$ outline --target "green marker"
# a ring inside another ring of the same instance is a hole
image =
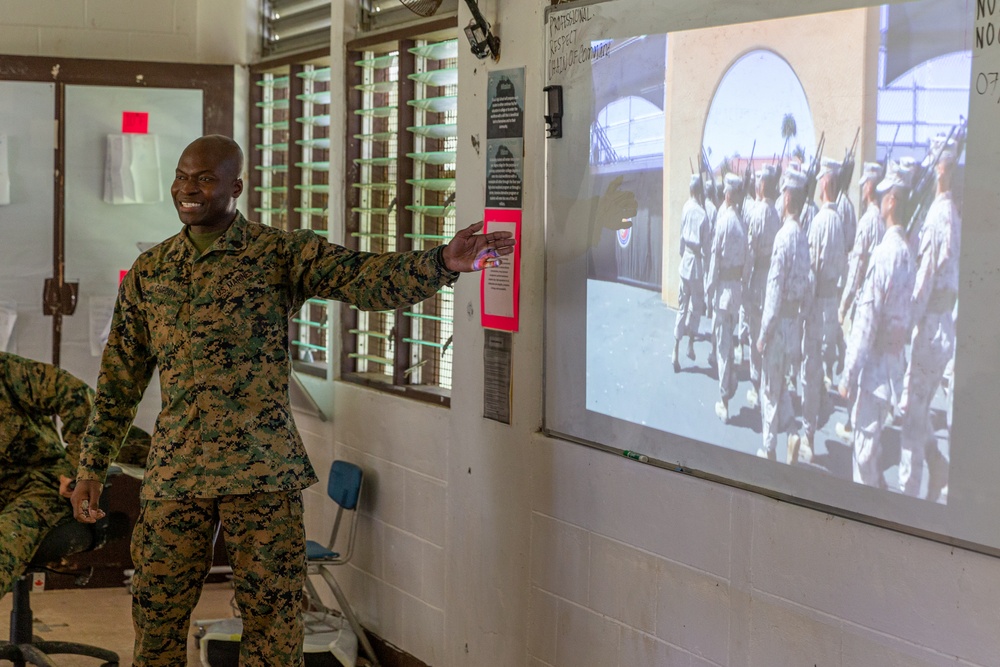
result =
[[[623,456],[644,463],[648,462],[648,457],[633,451],[627,450],[623,450]]]

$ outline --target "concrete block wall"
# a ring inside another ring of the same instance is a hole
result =
[[[336,385],[335,424],[296,415],[312,461],[322,481],[305,492],[307,535],[328,539],[335,509],[325,492],[328,469],[334,459],[348,460],[361,466],[365,473],[354,556],[341,572],[334,572],[355,612],[367,628],[430,665],[444,664],[445,548],[447,485],[443,477],[448,443],[440,438],[447,425],[447,410],[405,400],[361,387]],[[314,579],[326,604],[336,607],[333,597],[318,578]]]
[[[142,61],[191,62],[213,64],[248,64],[256,53],[256,23],[247,19],[256,17],[258,10],[255,0],[0,0],[0,52],[5,54]]]
[[[532,476],[531,587],[527,651],[533,665],[606,667],[642,665],[725,666],[822,665],[830,666],[995,665],[1000,647],[1000,611],[994,601],[1000,590],[1000,566],[994,558],[810,510],[738,490],[633,463],[570,443],[539,438],[536,468]],[[621,479],[598,500],[588,499],[588,479]]]

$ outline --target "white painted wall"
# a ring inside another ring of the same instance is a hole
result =
[[[0,52],[12,55],[44,56],[142,61],[191,62],[206,64],[249,64],[259,53],[256,40],[258,0],[0,0]]]
[[[783,666],[863,666],[1000,665],[1000,560],[816,512],[715,484],[656,469],[598,451],[541,436],[543,287],[543,13],[546,0],[479,0],[488,18],[498,26],[504,49],[500,63],[476,61],[463,47],[460,66],[458,210],[460,221],[478,221],[484,204],[485,159],[472,148],[472,135],[484,140],[487,69],[526,68],[524,235],[522,243],[521,331],[514,338],[514,424],[506,426],[482,419],[482,332],[478,324],[478,279],[466,275],[457,283],[455,381],[450,411],[338,382],[332,424],[300,419],[313,460],[322,477],[333,455],[362,463],[368,475],[360,537],[363,548],[340,576],[362,621],[381,636],[434,667],[508,667]],[[329,529],[322,484],[307,492],[307,525],[314,535]],[[462,5],[460,26],[471,18]]]

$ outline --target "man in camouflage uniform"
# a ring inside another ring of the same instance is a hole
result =
[[[947,464],[937,447],[930,416],[930,403],[940,387],[944,372],[955,351],[955,333],[954,310],[957,302],[961,224],[961,218],[952,197],[952,179],[957,158],[955,146],[953,142],[943,148],[935,168],[937,180],[936,195],[920,231],[916,260],[917,268],[912,300],[911,321],[915,327],[912,334],[909,366],[906,371],[904,397],[900,405],[902,414],[901,457],[899,468],[899,488],[907,495],[916,496],[920,493],[925,459],[929,467],[928,499],[936,501],[946,473]]]
[[[240,663],[245,667],[302,664],[303,627],[300,613],[305,573],[305,547],[301,490],[318,481],[294,424],[289,401],[288,320],[313,296],[346,301],[366,310],[389,310],[425,299],[475,266],[493,266],[514,249],[510,233],[475,234],[481,223],[460,231],[448,245],[421,252],[375,254],[352,251],[330,243],[308,230],[287,232],[248,221],[235,208],[242,190],[243,155],[235,141],[215,134],[194,141],[182,152],[170,191],[184,230],[140,255],[122,282],[102,363],[93,420],[84,438],[72,505],[77,519],[90,523],[102,514],[96,508],[108,464],[155,369],[159,367],[162,401],[141,493],[143,507],[132,537],[135,666],[184,665],[189,618],[210,567],[216,526],[221,525],[243,622]]]
[[[802,352],[802,335],[801,326],[804,318],[800,318],[799,344],[794,346],[787,356],[789,366],[786,370],[786,379],[789,392],[795,392],[801,372]],[[801,228],[807,236],[811,222],[818,210],[814,202],[808,196],[808,191],[801,210],[795,212]],[[789,162],[785,174],[794,173],[801,175],[804,179],[808,179],[806,173],[802,168],[801,162],[796,159]],[[783,196],[776,204],[776,209],[781,220],[786,219],[785,200]]]
[[[859,297],[846,352],[845,370],[840,380],[839,391],[842,397],[852,400],[853,446],[853,478],[855,482],[877,487],[885,486],[880,463],[882,429],[902,388],[905,367],[904,348],[909,331],[909,311],[914,282],[914,264],[906,237],[902,209],[909,196],[913,175],[912,167],[892,162],[886,177],[877,187],[882,196],[881,213],[886,225],[883,241],[873,251]]]
[[[801,457],[808,462],[812,459],[815,434],[818,427],[822,397],[825,391],[824,370],[835,359],[839,332],[838,311],[841,286],[847,263],[842,224],[836,209],[835,200],[840,162],[823,157],[818,177],[818,187],[822,206],[813,220],[808,232],[811,264],[815,287],[815,296],[812,306],[806,315],[803,329],[802,386],[802,411],[804,434],[801,443]]]
[[[726,199],[719,211],[710,256],[710,279],[709,290],[713,297],[713,336],[715,343],[720,392],[720,400],[715,407],[716,414],[724,422],[728,422],[728,403],[736,391],[737,379],[733,361],[734,334],[742,298],[743,285],[742,280],[746,262],[747,244],[743,226],[735,207],[742,185],[742,179],[736,174],[730,173],[725,176],[724,190]]]
[[[711,241],[708,219],[702,204],[704,197],[701,176],[695,173],[691,178],[689,189],[691,195],[682,210],[680,248],[681,263],[679,268],[680,280],[678,299],[678,309],[674,331],[674,344],[671,360],[675,373],[680,370],[678,355],[680,342],[683,337],[688,336],[687,356],[691,360],[695,360],[694,339],[698,332],[705,305],[704,292],[704,265],[709,253]]]
[[[867,273],[870,258],[876,246],[881,242],[885,229],[885,223],[881,216],[876,188],[883,176],[882,165],[876,162],[869,162],[863,164],[863,172],[859,184],[861,191],[861,201],[865,210],[858,224],[853,246],[849,252],[848,270],[838,315],[840,323],[850,322],[853,318],[856,297],[860,292],[863,281]],[[905,167],[905,161],[898,166]]]
[[[865,210],[858,224],[853,247],[849,252],[848,269],[838,314],[838,321],[849,331],[854,316],[855,302],[867,272],[870,258],[876,246],[881,242],[885,229],[885,224],[881,216],[876,188],[883,176],[883,169],[880,163],[868,162],[863,165],[862,176],[859,182],[862,206]],[[846,422],[836,424],[836,431],[843,440],[851,441],[851,420],[849,415]]]
[[[7,593],[32,557],[49,530],[73,516],[68,498],[80,451],[80,441],[90,416],[93,404],[93,392],[86,384],[69,373],[47,364],[0,351],[0,469],[0,597]],[[130,462],[141,463],[145,451],[139,443],[127,445],[123,452],[132,455]],[[61,438],[54,419],[56,415],[62,422]],[[147,435],[136,428],[132,436]]]
[[[774,167],[766,166],[757,175],[757,200],[746,215],[748,246],[745,283],[746,287],[743,303],[749,334],[750,353],[749,358],[751,387],[747,391],[747,400],[752,410],[758,407],[762,357],[755,344],[760,335],[761,319],[766,286],[775,236],[781,226],[773,196],[777,175]]]
[[[92,393],[87,385],[66,372],[49,365],[0,352],[0,411],[4,415],[0,424],[0,596],[6,594],[21,574],[49,530],[73,517],[70,504],[60,493],[60,487],[67,492],[79,456],[80,441],[91,413]],[[54,419],[55,415],[61,419],[65,449]]]
[[[774,239],[772,254],[769,262],[759,334],[755,343],[756,351],[762,355],[761,394],[763,445],[756,455],[776,461],[777,437],[784,426],[791,421],[792,406],[786,379],[790,356],[795,355],[801,342],[802,319],[801,313],[810,307],[813,292],[808,240],[798,218],[805,202],[806,177],[800,171],[786,172],[782,187],[783,207],[788,213]],[[787,461],[792,464],[796,459],[800,437],[796,432],[789,436]]]
[[[723,197],[719,193],[717,188],[718,184],[711,183],[705,188],[704,206],[708,222],[709,251],[711,242],[714,237],[716,223],[718,216],[718,208],[715,203],[717,201],[722,201]],[[706,308],[706,314],[709,318],[713,317],[712,306],[712,296],[709,291],[709,284],[710,278],[708,270],[708,259],[706,259],[704,269],[704,293]],[[715,362],[715,355],[714,340],[710,357],[710,364],[714,366]]]

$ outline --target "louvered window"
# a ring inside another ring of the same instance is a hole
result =
[[[255,74],[254,119],[254,144],[250,160],[253,167],[251,200],[254,212],[260,222],[287,230],[311,229],[321,236],[328,237],[330,146],[330,70],[327,64],[314,62],[284,66]],[[293,320],[291,327],[292,354],[296,369],[320,376],[327,376],[330,371],[331,329],[331,303],[323,299],[310,299]]]
[[[359,249],[377,252],[431,248],[452,238],[456,229],[454,212],[457,120],[457,39],[422,39],[398,41],[384,48],[355,51],[349,59],[348,80],[352,82],[349,179],[349,244]],[[446,287],[431,299],[410,308],[368,314],[346,306],[344,313],[344,377],[369,384],[399,387],[446,402],[452,379],[453,289]]]
[[[332,12],[331,0],[261,0],[262,52],[266,57],[299,53],[320,47],[329,48]]]

